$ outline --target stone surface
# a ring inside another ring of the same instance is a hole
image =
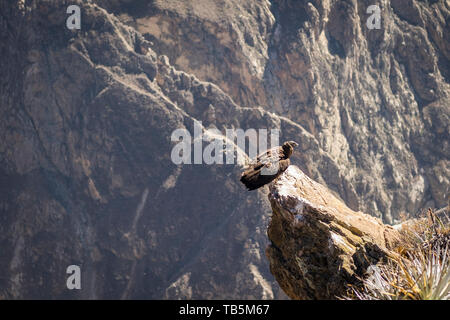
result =
[[[270,188],[269,199],[272,206],[273,213],[268,230],[268,235],[271,242],[266,251],[272,272],[285,293],[292,299],[333,299],[344,296],[349,284],[357,285],[359,277],[363,276],[369,266],[386,261],[399,238],[398,231],[389,225],[384,225],[378,218],[359,212],[352,211],[325,187],[312,180],[295,166],[291,166]]]

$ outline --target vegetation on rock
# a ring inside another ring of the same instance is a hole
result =
[[[367,278],[363,279],[361,287],[352,287],[346,299],[372,300],[450,300],[450,220],[448,214],[440,217],[429,208],[426,218],[406,222],[401,231],[401,242],[396,249],[400,255],[389,260],[387,264],[371,267],[370,274]]]

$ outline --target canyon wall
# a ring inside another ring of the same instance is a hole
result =
[[[441,207],[447,204],[450,173],[449,158],[449,7],[446,1],[377,1],[381,14],[381,29],[370,29],[366,27],[368,1],[160,1],[123,0],[109,1],[5,1],[0,3],[0,73],[0,140],[0,298],[111,298],[115,299],[240,298],[286,298],[271,274],[264,252],[268,242],[266,230],[271,212],[267,187],[248,193],[238,181],[243,165],[175,165],[171,159],[173,131],[182,127],[192,133],[194,121],[201,121],[204,129],[216,128],[223,133],[229,128],[280,129],[282,140],[294,140],[301,144],[291,159],[304,173],[329,188],[352,209],[369,213],[393,224],[405,213],[412,216],[425,207]],[[66,289],[66,267],[73,264],[81,266],[82,290]],[[66,28],[67,8],[71,3],[81,6],[81,30]]]

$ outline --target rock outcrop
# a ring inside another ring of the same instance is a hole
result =
[[[378,218],[359,212],[352,211],[342,201],[337,199],[328,189],[309,178],[297,166],[291,166],[270,188],[269,198],[272,206],[273,213],[268,230],[268,235],[271,242],[266,251],[271,270],[284,292],[292,299],[335,299],[343,296],[349,288],[349,284],[356,285],[365,274],[369,266],[379,263],[386,263],[388,257],[396,254],[393,250],[400,238],[397,230],[388,225],[384,225]]]

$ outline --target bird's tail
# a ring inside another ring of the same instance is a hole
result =
[[[240,180],[246,187],[249,190],[253,190],[258,188],[257,184],[259,173],[259,171],[256,171],[252,170],[248,172],[244,172],[241,177]]]

